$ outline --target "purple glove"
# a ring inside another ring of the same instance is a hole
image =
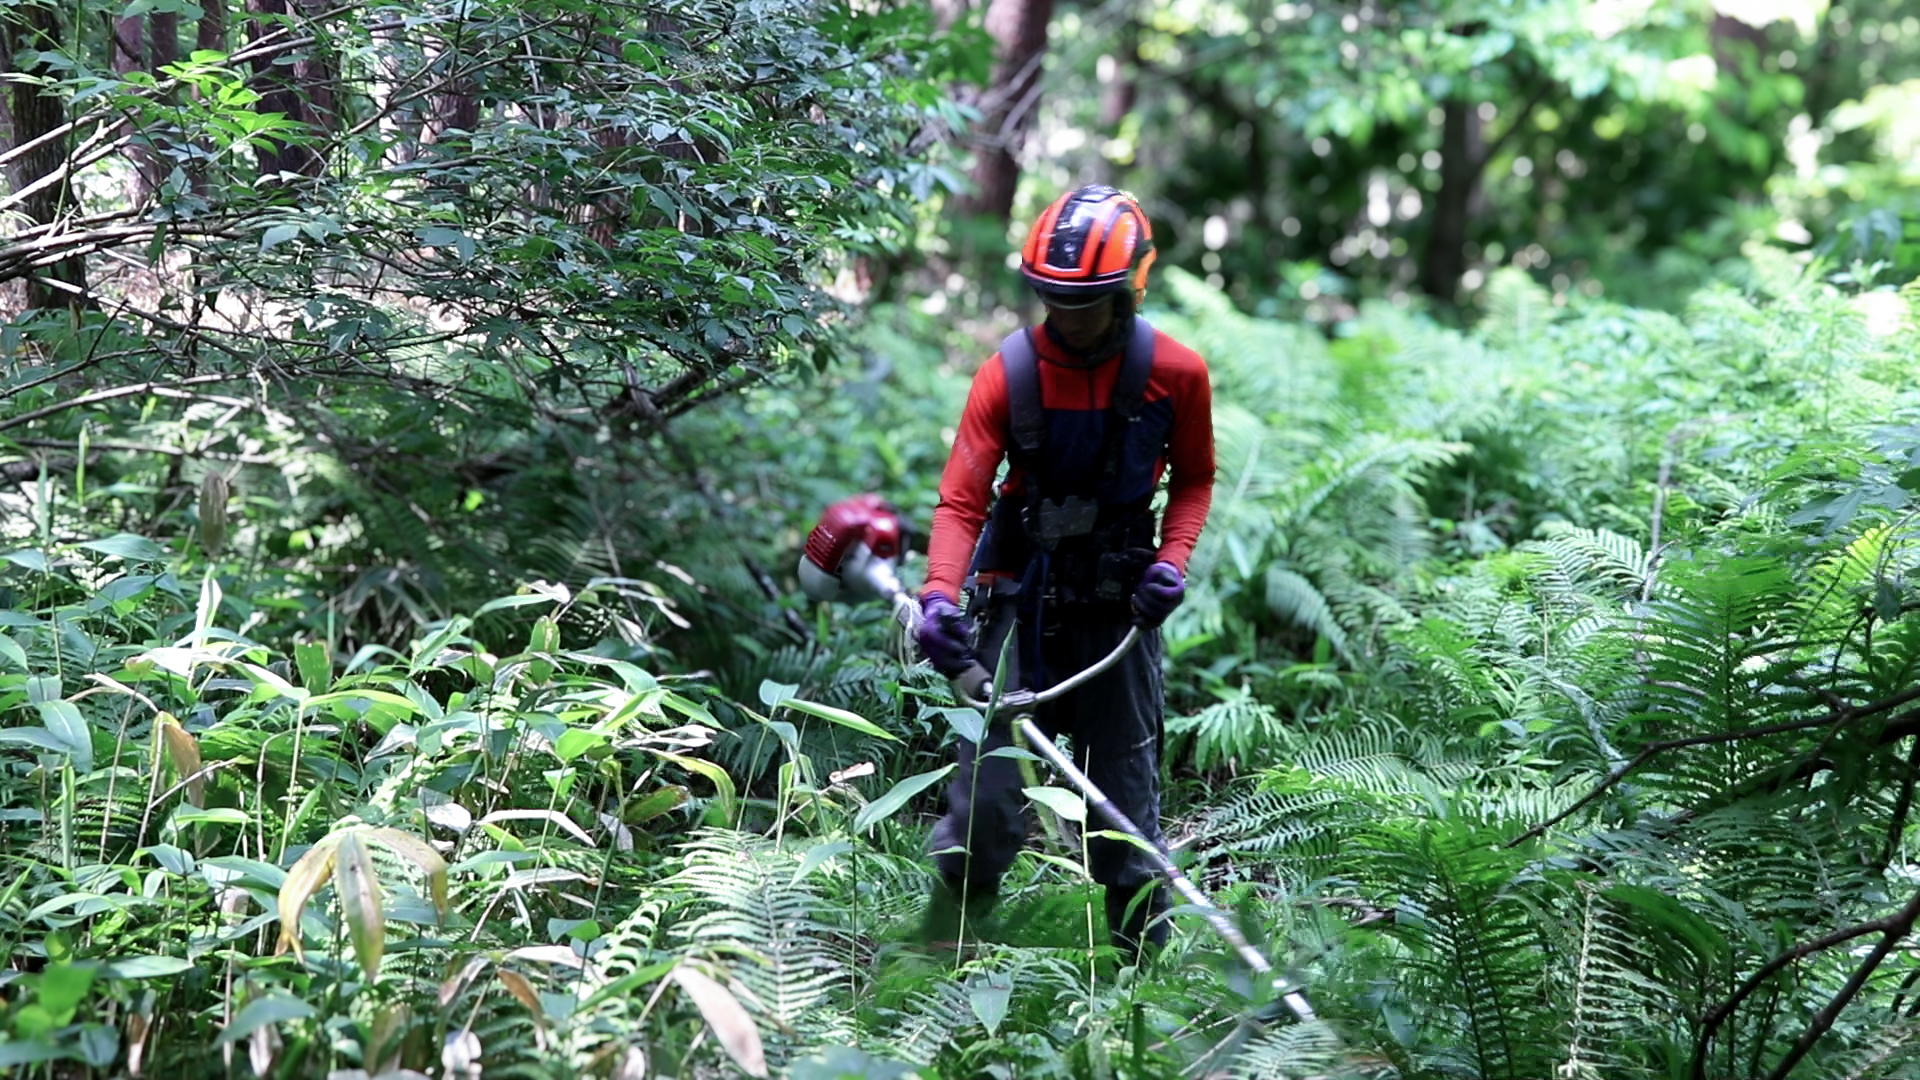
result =
[[[919,649],[936,670],[948,678],[956,678],[973,665],[974,659],[967,622],[961,609],[944,593],[933,591],[922,597],[922,621],[918,634]]]
[[[1147,629],[1159,627],[1184,598],[1184,578],[1182,572],[1170,562],[1158,561],[1147,568],[1132,599],[1135,624]]]

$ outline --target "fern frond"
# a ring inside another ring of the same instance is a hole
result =
[[[1341,1065],[1342,1045],[1337,1035],[1323,1023],[1314,1023],[1277,1028],[1264,1033],[1249,1042],[1231,1061],[1223,1075],[1234,1080],[1294,1080],[1327,1075]]]
[[[726,831],[707,831],[685,845],[685,866],[666,883],[697,898],[693,917],[679,924],[674,931],[692,947],[708,946],[725,954],[746,957],[731,969],[765,1011],[784,1027],[815,1032],[830,1010],[821,1010],[848,976],[843,957],[830,944],[841,930],[820,918],[826,907],[806,881],[793,881],[798,859],[758,837]]]

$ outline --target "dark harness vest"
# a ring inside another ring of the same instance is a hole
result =
[[[1023,491],[998,496],[975,553],[969,590],[978,613],[995,599],[1016,601],[1024,624],[1044,634],[1056,628],[1048,613],[1124,619],[1132,594],[1154,554],[1153,467],[1165,449],[1170,414],[1160,425],[1143,424],[1144,397],[1153,363],[1155,334],[1145,319],[1136,316],[1105,415],[1098,456],[1089,462],[1080,447],[1054,445],[1060,423],[1050,420],[1042,404],[1038,355],[1029,330],[1018,331],[1004,339],[1000,351],[1007,389],[1010,433],[1009,458],[1023,473]],[[1038,664],[1037,634],[1029,632],[1035,646],[1028,659],[1036,688],[1045,682]]]

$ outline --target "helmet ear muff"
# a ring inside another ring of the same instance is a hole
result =
[[[1136,311],[1143,305],[1148,286],[1150,268],[1158,255],[1148,238],[1144,252],[1137,258],[1132,277],[1133,305]]]

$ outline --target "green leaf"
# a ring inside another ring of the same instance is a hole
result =
[[[322,694],[332,682],[333,668],[328,645],[324,642],[307,642],[294,645],[294,657],[303,687],[313,694]]]
[[[897,783],[884,795],[862,809],[856,817],[852,825],[854,832],[863,832],[896,813],[913,797],[944,778],[956,769],[957,765],[951,763],[938,769],[911,776]]]
[[[986,731],[986,719],[982,713],[972,707],[958,707],[939,710],[944,715],[955,735],[964,741],[978,745],[984,740]]]
[[[0,729],[0,744],[7,744],[29,746],[55,753],[70,754],[71,748],[68,743],[44,727],[25,727],[19,728]]]
[[[664,759],[679,765],[708,779],[714,785],[721,812],[729,818],[733,816],[738,798],[737,789],[730,775],[718,765],[695,757],[649,748],[651,752]]]
[[[545,593],[525,593],[496,598],[481,605],[474,613],[475,617],[498,610],[540,604],[561,602],[562,597]]]
[[[41,701],[38,706],[43,721],[48,729],[61,743],[71,757],[74,769],[82,774],[92,772],[94,761],[92,739],[88,723],[77,707],[67,700]]]
[[[179,957],[154,955],[135,957],[112,961],[104,967],[102,972],[105,977],[115,979],[139,979],[172,977],[194,969],[195,965],[190,961]]]
[[[176,808],[169,819],[175,828],[193,824],[248,825],[252,819],[245,811],[230,807],[200,808],[184,805]]]
[[[119,1054],[120,1034],[118,1029],[108,1025],[96,1023],[82,1024],[79,1033],[80,1055],[83,1061],[97,1069],[101,1069],[111,1065]]]
[[[1086,819],[1086,806],[1084,800],[1078,795],[1060,788],[1050,787],[1027,787],[1022,790],[1030,799],[1045,806],[1061,817],[1077,823],[1084,823]]]
[[[637,825],[669,812],[684,804],[689,796],[687,789],[678,785],[670,785],[649,793],[628,809],[626,816],[628,824]]]
[[[798,693],[799,685],[778,683],[771,679],[763,679],[759,687],[758,693],[760,701],[770,709],[777,709],[784,701],[794,698]]]
[[[461,262],[471,262],[476,252],[476,245],[473,239],[460,230],[441,226],[423,228],[418,235],[422,245],[428,247],[452,247],[456,249]]]
[[[147,538],[128,533],[121,533],[100,539],[79,543],[76,547],[137,562],[164,562],[168,557],[168,551]]]
[[[222,1032],[217,1040],[218,1044],[231,1043],[245,1038],[266,1025],[289,1022],[308,1018],[316,1014],[314,1008],[306,1003],[286,994],[274,990],[248,1003]]]
[[[1873,604],[1876,614],[1884,621],[1892,622],[1900,617],[1902,607],[1899,593],[1889,581],[1882,579],[1877,581],[1874,593]]]
[[[843,709],[790,697],[779,701],[777,707],[782,707],[826,720],[870,736],[897,742],[899,738],[858,715]]]
[[[562,762],[570,762],[582,755],[597,748],[610,745],[610,740],[603,734],[577,729],[568,729],[553,743],[554,753]]]
[[[43,971],[38,979],[38,1002],[62,1024],[68,1023],[85,1000],[97,976],[97,968],[91,963],[60,962],[50,966]]]
[[[19,643],[9,635],[0,634],[0,656],[10,661],[24,672],[29,669],[28,661],[25,651]]]
[[[1607,890],[1605,894],[1608,898],[1634,909],[1646,918],[1646,927],[1664,929],[1695,954],[1703,964],[1712,966],[1723,962],[1730,952],[1730,944],[1720,930],[1676,899],[1648,887],[1636,885],[1619,885]]]
[[[30,570],[45,573],[51,568],[49,560],[45,552],[35,549],[19,549],[0,556],[0,558]]]
[[[913,1066],[899,1062],[875,1058],[862,1051],[846,1045],[816,1048],[805,1058],[793,1063],[787,1075],[789,1080],[903,1080],[917,1072]]]
[[[281,224],[270,227],[263,232],[259,250],[264,253],[279,245],[300,235],[302,231],[302,226],[298,224]]]
[[[817,844],[808,850],[795,872],[792,883],[797,884],[814,871],[836,856],[853,851],[853,845],[845,841],[830,841]]]
[[[1012,988],[1010,975],[996,971],[968,988],[968,998],[970,1007],[990,1036],[995,1036],[1009,1009]]]

